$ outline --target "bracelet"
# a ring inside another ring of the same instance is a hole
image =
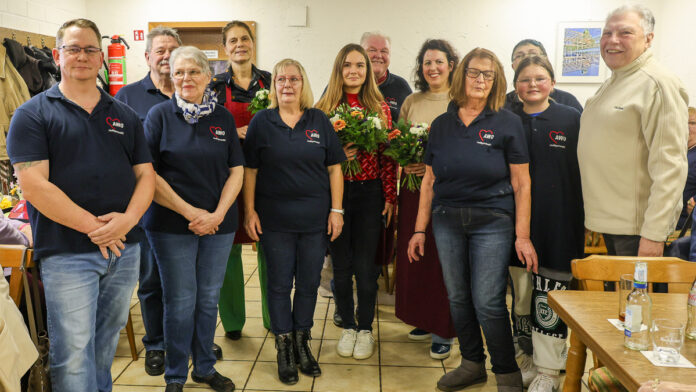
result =
[[[424,234],[427,232],[423,231],[414,231],[413,235],[414,233],[414,235],[417,234]]]
[[[342,215],[344,215],[345,210],[343,209],[339,209],[331,208],[330,211],[333,212],[338,213]]]

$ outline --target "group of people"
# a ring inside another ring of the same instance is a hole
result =
[[[165,376],[166,392],[183,391],[192,357],[191,379],[220,391],[234,391],[235,383],[215,370],[215,360],[224,354],[213,342],[218,308],[227,337],[239,340],[244,323],[244,293],[240,243],[256,242],[265,326],[275,334],[279,380],[287,384],[298,383],[300,373],[315,377],[322,373],[309,345],[321,271],[327,251],[333,260],[335,310],[343,330],[335,349],[339,355],[360,360],[373,356],[378,267],[373,263],[382,231],[398,211],[396,315],[415,328],[408,336],[416,340],[432,339],[430,356],[446,359],[456,336],[462,356],[461,365],[445,374],[436,384],[440,391],[456,391],[487,380],[483,336],[499,391],[556,391],[565,359],[567,328],[546,303],[547,291],[569,287],[571,259],[583,256],[584,226],[604,234],[611,254],[659,255],[680,211],[687,164],[687,97],[678,79],[658,65],[651,53],[654,19],[649,9],[626,5],[608,15],[600,44],[601,56],[613,74],[583,109],[573,95],[555,88],[555,74],[541,42],[527,39],[516,45],[511,56],[515,91],[508,93],[503,63],[492,51],[476,47],[462,58],[447,40],[427,39],[416,57],[414,94],[404,79],[389,72],[391,41],[379,33],[365,33],[359,44],[347,44],[337,53],[325,93],[315,104],[306,70],[296,59],[281,59],[269,73],[251,64],[256,42],[249,26],[236,20],[222,29],[222,42],[230,63],[227,72],[213,76],[204,52],[183,44],[175,30],[159,26],[148,33],[145,57],[151,72],[142,80],[122,88],[114,99],[94,84],[103,58],[98,27],[86,19],[69,20],[59,29],[53,55],[61,70],[61,82],[16,110],[8,136],[8,152],[27,200],[47,301],[52,381],[55,391],[111,391],[111,364],[136,281],[145,325],[146,373]],[[398,165],[384,153],[385,143],[373,154],[341,142],[328,115],[342,103],[376,113],[385,129],[398,119],[431,125],[423,162],[401,167],[402,174],[423,176],[420,190],[397,189]],[[270,107],[251,116],[248,105],[260,89],[269,89]],[[512,326],[505,299],[508,281],[514,290]],[[355,159],[362,171],[344,175],[340,163]],[[354,304],[353,279],[358,293]]]

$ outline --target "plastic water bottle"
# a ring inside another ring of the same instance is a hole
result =
[[[687,303],[687,323],[685,333],[686,337],[696,340],[696,278],[692,284]]]
[[[650,334],[652,301],[647,292],[647,263],[643,262],[635,262],[634,282],[633,289],[627,298],[626,313],[624,325],[624,343],[625,347],[634,350],[648,350],[650,347]]]

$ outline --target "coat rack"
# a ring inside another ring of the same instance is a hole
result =
[[[6,38],[12,39],[23,45],[33,45],[41,47],[45,46],[49,48],[55,48],[55,36],[51,36],[19,30],[11,29],[0,27],[0,42]]]

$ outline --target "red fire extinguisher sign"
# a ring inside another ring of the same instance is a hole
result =
[[[144,41],[144,30],[134,30],[134,41]]]

